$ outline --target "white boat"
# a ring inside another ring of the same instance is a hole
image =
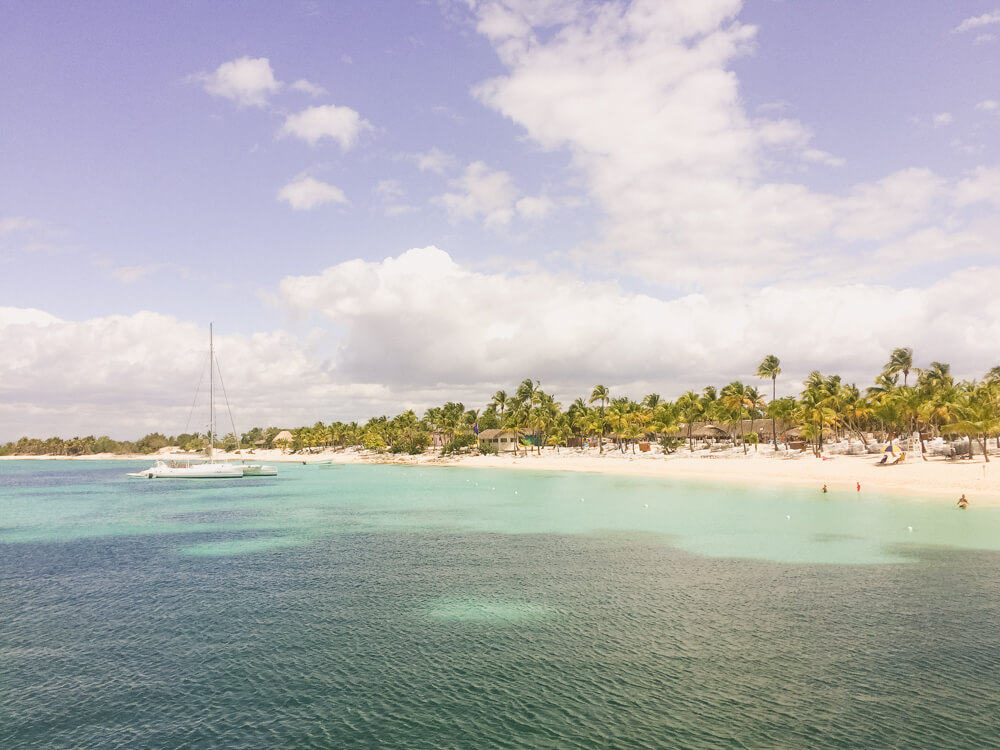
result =
[[[183,459],[176,459],[158,460],[153,467],[137,472],[127,474],[133,477],[151,478],[200,479],[227,478],[240,478],[244,476],[244,467],[236,464],[218,462],[214,462],[209,459]]]
[[[275,466],[263,464],[242,464],[241,467],[243,472],[243,476],[247,477],[256,476],[277,476],[277,469]]]
[[[212,327],[210,323],[210,362],[209,367],[210,381],[210,404],[209,441],[205,457],[160,459],[150,468],[137,472],[130,472],[128,476],[143,478],[204,479],[224,479],[260,476],[277,476],[277,467],[263,464],[240,464],[213,460],[216,429],[214,390],[215,368],[214,341]]]

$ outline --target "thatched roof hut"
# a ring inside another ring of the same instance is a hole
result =
[[[714,439],[725,438],[729,436],[729,430],[714,424],[702,422],[694,424],[690,433],[692,438],[707,439]]]

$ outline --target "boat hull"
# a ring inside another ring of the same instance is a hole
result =
[[[183,465],[172,465],[165,462],[158,462],[154,466],[140,472],[129,473],[130,476],[152,479],[227,479],[240,478],[244,476],[243,467],[237,465],[217,463],[207,463]]]
[[[267,476],[277,476],[277,468],[269,465],[246,464],[242,466],[242,476],[246,477]]]

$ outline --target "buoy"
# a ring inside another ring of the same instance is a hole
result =
[[[789,520],[790,520],[791,516],[790,515],[786,515],[786,519]]]
[[[911,532],[913,531],[913,527],[912,526],[908,526],[908,531]]]

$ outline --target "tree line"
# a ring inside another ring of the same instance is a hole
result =
[[[746,451],[759,439],[753,423],[768,419],[775,446],[778,440],[777,422],[796,427],[818,456],[826,440],[853,437],[867,443],[870,435],[883,442],[903,435],[967,437],[989,461],[987,440],[995,436],[1000,448],[1000,366],[990,369],[981,380],[955,381],[948,364],[934,361],[924,368],[915,367],[911,348],[896,348],[872,384],[863,390],[835,375],[810,372],[798,397],[776,398],[776,380],[782,371],[779,358],[771,354],[763,358],[755,374],[771,384],[770,399],[757,385],[734,381],[720,388],[713,386],[685,392],[672,402],[653,392],[636,401],[601,384],[564,407],[535,380],[527,378],[511,391],[497,390],[482,410],[468,409],[459,401],[427,409],[421,418],[411,409],[392,417],[381,416],[360,422],[317,423],[288,430],[292,437],[282,441],[279,427],[254,428],[246,433],[222,435],[215,444],[226,450],[278,447],[292,452],[357,446],[381,452],[418,454],[428,450],[437,434],[446,453],[460,451],[477,443],[474,433],[490,429],[504,429],[525,453],[590,438],[600,449],[634,450],[638,441],[658,439],[669,453],[681,448],[684,441],[694,451],[693,426],[702,421],[726,426],[735,443]],[[25,438],[0,446],[0,455],[79,455],[99,453],[151,453],[170,444],[188,450],[202,450],[211,437],[200,433],[169,437],[153,432],[135,443],[90,437],[67,440]]]

